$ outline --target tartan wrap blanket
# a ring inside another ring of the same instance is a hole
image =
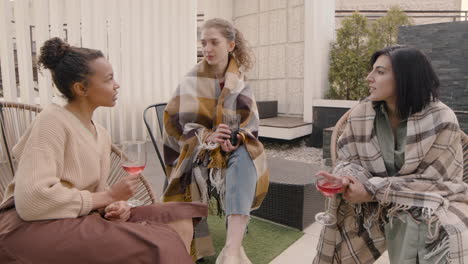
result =
[[[333,172],[337,175],[351,175],[357,178],[373,196],[376,202],[353,204],[348,203],[338,194],[334,199],[330,210],[337,218],[337,225],[323,227],[317,249],[317,255],[312,263],[373,263],[386,249],[383,224],[404,213],[409,213],[428,223],[428,235],[425,246],[432,251],[424,257],[434,263],[468,263],[468,185],[462,181],[463,165],[463,155],[458,122],[452,110],[439,101],[433,102],[420,112],[410,116],[407,121],[407,140],[405,148],[405,162],[397,175],[387,175],[378,140],[374,130],[375,113],[372,102],[364,100],[351,111],[345,130],[337,142],[338,160]]]
[[[244,74],[235,61],[231,56],[225,75],[224,89],[222,89],[210,65],[204,59],[199,63],[185,76],[167,105],[164,114],[164,128],[163,139],[164,159],[169,182],[163,196],[163,201],[191,202],[196,201],[208,203],[208,194],[216,184],[223,185],[225,171],[229,154],[222,152],[217,144],[205,143],[205,139],[223,122],[223,113],[239,114],[241,118],[239,131],[244,137],[244,144],[254,164],[257,174],[257,179],[255,195],[251,208],[256,209],[260,206],[267,193],[269,184],[269,174],[266,161],[266,154],[262,144],[258,139],[259,117],[257,107],[252,88],[244,82]],[[219,195],[224,195],[222,191],[218,190]],[[207,255],[199,252],[198,255]]]

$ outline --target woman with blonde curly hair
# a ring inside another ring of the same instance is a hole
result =
[[[183,202],[200,201],[207,203],[212,195],[218,200],[218,204],[227,217],[227,237],[225,245],[218,257],[216,263],[250,263],[242,247],[242,242],[251,210],[258,208],[267,193],[269,178],[263,146],[258,139],[258,130],[259,120],[257,108],[252,89],[245,81],[245,72],[253,67],[253,59],[251,51],[242,34],[229,21],[217,18],[206,21],[202,28],[201,39],[204,59],[187,74],[166,107],[164,114],[164,157],[169,179],[169,183],[162,200]],[[198,258],[214,254],[209,237],[206,232],[196,232],[193,254]],[[239,133],[232,132],[224,120],[228,116],[240,116]]]

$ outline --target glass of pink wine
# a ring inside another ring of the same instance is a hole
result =
[[[227,125],[229,128],[231,132],[230,138],[229,139],[232,146],[236,146],[238,142],[237,143],[238,139],[237,136],[239,133],[239,128],[241,119],[241,115],[240,114],[230,113],[223,113],[223,124]]]
[[[317,175],[315,181],[316,187],[326,198],[326,211],[316,214],[315,219],[318,222],[323,225],[332,225],[336,224],[336,217],[330,213],[330,209],[332,200],[331,198],[337,193],[341,191],[343,184],[342,179],[338,177],[330,175],[330,177],[326,177],[322,175]],[[331,166],[332,164],[331,159],[326,158],[322,159],[321,166],[321,170],[327,172],[327,173],[331,171]]]
[[[122,143],[122,152],[121,165],[124,170],[128,173],[133,175],[142,173],[141,172],[145,169],[146,165],[147,158],[146,143],[145,141],[126,141]],[[142,201],[135,199],[131,199],[127,201],[127,202],[130,207],[136,207],[142,205],[143,203]]]

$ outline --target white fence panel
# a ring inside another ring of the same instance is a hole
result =
[[[50,32],[50,36],[63,38],[64,40],[65,36],[64,25],[65,3],[63,0],[50,0],[48,1],[44,0],[40,0],[41,3],[46,4],[49,2],[49,8]]]
[[[160,39],[161,67],[161,76],[160,87],[162,94],[162,96],[159,101],[167,101],[169,97],[169,89],[167,89],[167,86],[172,86],[170,75],[170,65],[172,64],[167,62],[171,61],[170,54],[171,47],[170,46],[169,32],[170,18],[169,6],[170,0],[161,0],[160,3],[160,8],[158,14],[160,17]]]
[[[166,99],[163,96],[163,88],[164,90],[162,79],[163,74],[162,73],[163,66],[162,57],[162,42],[161,37],[162,33],[162,18],[160,10],[161,10],[161,1],[153,1],[153,5],[152,12],[153,13],[152,20],[153,27],[151,32],[153,47],[152,60],[153,64],[152,79],[151,89],[150,89],[152,97],[158,99],[154,102],[156,103],[162,102]]]
[[[142,25],[141,20],[141,11],[140,6],[141,0],[136,2],[131,2],[131,19],[130,23],[131,27],[131,41],[130,41],[132,53],[131,60],[132,65],[131,69],[131,73],[134,78],[130,87],[125,87],[130,91],[132,100],[129,104],[130,113],[131,113],[130,119],[132,130],[131,139],[137,139],[143,130],[138,129],[138,124],[142,123],[141,112],[142,112],[141,108],[143,107],[141,103],[143,100],[140,93],[143,88],[141,82],[142,77],[141,66],[141,45],[142,41],[141,34]],[[134,40],[141,40],[139,41],[132,41]]]
[[[101,50],[104,54],[108,54],[107,35],[107,25],[108,15],[107,0],[102,0],[98,1],[92,1],[87,5],[88,9],[84,12],[89,12],[92,18],[89,30],[90,37],[89,42],[85,47],[91,47],[95,49]],[[105,108],[100,108],[95,112],[93,120],[109,129],[110,129],[110,113],[111,109]]]
[[[108,53],[110,63],[112,64],[114,72],[114,79],[120,81],[122,77],[122,65],[121,52],[122,48],[121,44],[121,1],[120,0],[116,3],[112,3],[109,7],[109,11],[108,38],[109,41],[108,46],[109,55]],[[113,136],[113,139],[118,142],[125,137],[125,128],[126,128],[122,122],[123,111],[123,107],[117,107],[115,111],[111,111],[111,119],[112,121],[110,130]],[[120,99],[121,98],[122,96],[122,89],[118,89]],[[120,104],[120,100],[119,98],[119,106]],[[119,82],[121,85],[123,84]]]
[[[53,87],[49,71],[42,70],[35,79],[33,70],[42,45],[48,38],[57,36],[66,39],[71,45],[97,49],[101,50],[113,65],[115,78],[120,84],[118,105],[111,109],[99,109],[94,116],[94,120],[107,128],[111,133],[114,141],[146,139],[146,131],[142,119],[142,112],[148,104],[167,101],[181,78],[196,62],[196,0],[18,0],[0,0],[0,53],[2,85],[4,100],[19,101],[32,104],[39,103],[44,106],[50,103],[57,92]],[[19,70],[19,84],[18,86],[14,68]],[[17,54],[17,64],[15,65],[15,54]]]
[[[33,103],[34,95],[34,88],[32,68],[31,44],[31,40],[30,36],[31,32],[30,27],[30,12],[28,0],[16,0],[14,9],[15,23],[16,40],[17,54],[20,90],[21,101],[28,104]]]
[[[129,103],[133,101],[131,90],[134,84],[133,80],[134,76],[132,72],[132,59],[131,52],[132,48],[131,43],[132,43],[131,34],[131,19],[130,0],[122,0],[121,6],[122,28],[121,32],[122,52],[121,54],[122,58],[122,73],[120,93],[119,99],[119,103],[118,107],[122,108],[122,116],[119,116],[121,123],[125,128],[125,137],[133,135],[135,130],[135,126],[131,122],[131,113],[134,109]]]
[[[66,6],[65,11],[66,13],[65,22],[67,26],[67,41],[70,45],[77,46],[81,46],[81,34],[80,30],[81,16],[81,5],[80,0],[66,0]]]
[[[11,69],[15,69],[15,65],[13,47],[13,38],[12,34],[13,30],[11,7],[11,2],[8,0],[0,0],[0,54],[2,82],[3,88],[3,95],[6,100],[17,100],[16,78],[15,71]]]
[[[33,4],[35,26],[34,29],[35,51],[37,57],[40,53],[40,48],[45,41],[50,38],[49,23],[49,6],[47,1],[41,0],[43,1],[34,1]],[[43,105],[49,104],[51,102],[53,89],[52,86],[52,81],[50,71],[46,70],[38,71],[38,87],[39,91],[40,103]]]
[[[142,64],[142,69],[152,69],[154,62],[152,59],[155,52],[154,45],[151,27],[152,23],[152,13],[153,3],[158,1],[143,0],[142,5],[142,11],[143,9],[142,18],[142,39],[143,39],[141,48]],[[141,85],[146,88],[142,90],[141,98],[144,99],[148,98],[152,98],[152,92],[154,89],[153,83],[152,72],[148,71],[142,71],[143,75]],[[146,131],[142,131],[144,139],[146,136]],[[148,104],[145,99],[146,103],[142,106],[147,106]],[[141,109],[142,112],[145,109]]]

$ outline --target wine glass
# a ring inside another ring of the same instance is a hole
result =
[[[315,219],[319,223],[327,226],[336,224],[336,217],[330,213],[330,209],[332,200],[331,198],[342,189],[343,183],[341,178],[333,176],[334,177],[326,177],[321,175],[317,175],[315,180],[316,188],[326,197],[325,202],[326,211],[316,214]],[[321,170],[326,172],[330,172],[332,163],[331,159],[327,158],[321,160]]]
[[[145,169],[146,165],[147,158],[146,141],[126,141],[122,143],[122,150],[121,165],[124,170],[128,173],[133,175],[142,173],[141,172]],[[142,201],[135,199],[131,199],[127,201],[127,202],[130,207],[136,207],[142,205],[143,203]]]
[[[230,139],[231,145],[236,146],[238,142],[237,134],[239,133],[239,129],[241,117],[240,114],[230,113],[223,113],[223,124],[227,125],[229,128],[231,132]]]

